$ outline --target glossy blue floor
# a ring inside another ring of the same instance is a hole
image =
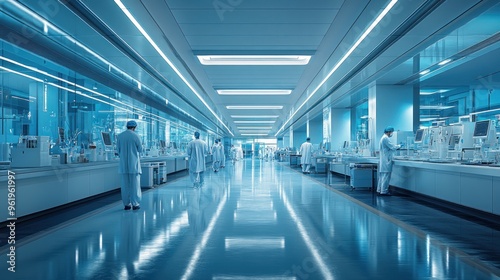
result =
[[[284,163],[247,159],[228,165],[217,173],[207,170],[205,176],[206,184],[201,188],[193,189],[188,176],[181,176],[158,188],[144,191],[140,210],[124,212],[122,203],[116,199],[75,217],[19,239],[15,248],[15,273],[8,271],[9,247],[2,246],[0,279],[440,279],[500,279],[500,232],[497,224],[465,218],[438,210],[404,196],[381,197],[364,190],[351,191],[340,176],[327,184],[325,174],[306,175]]]

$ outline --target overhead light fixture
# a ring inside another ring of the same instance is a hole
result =
[[[311,57],[310,55],[197,55],[198,58],[201,64],[206,65],[307,65]]]
[[[430,69],[426,69],[422,71],[418,74],[422,75],[425,75],[429,73],[430,71]]]
[[[232,109],[242,110],[249,109],[282,109],[283,107],[284,106],[276,105],[261,106],[257,106],[247,105],[249,106],[243,105],[234,105],[230,106],[226,106],[226,108],[231,110]]]
[[[439,66],[443,66],[443,65],[447,64],[453,60],[451,59],[446,59],[438,63]]]
[[[424,110],[441,110],[453,108],[456,106],[450,106],[434,105],[423,105],[419,107],[421,108],[419,109]]]
[[[252,129],[253,131],[253,129],[257,130],[266,129],[270,129],[273,127],[255,126],[249,126],[245,127],[237,127],[238,130],[248,130]]]
[[[258,124],[260,123],[265,124],[272,124],[276,122],[274,121],[234,121],[234,123],[239,124]]]
[[[144,37],[162,58],[185,84],[198,98],[212,114],[219,122],[219,123],[225,127],[230,134],[234,136],[231,131],[218,115],[198,92],[184,76],[180,71],[166,55],[146,31],[140,24],[137,19],[133,16],[129,9],[123,4],[121,0],[114,0],[116,4]]]
[[[277,118],[280,116],[276,115],[231,115],[231,118]]]
[[[387,6],[383,10],[363,33],[342,57],[333,67],[330,71],[325,77],[304,101],[297,108],[283,124],[275,135],[276,137],[294,117],[299,111],[317,92],[326,82],[333,74],[349,57],[373,30],[380,22],[389,12],[394,6],[398,0],[391,0]]]
[[[450,89],[442,89],[440,90],[422,90],[420,91],[420,95],[430,95],[440,93],[444,93],[450,91]]]
[[[218,95],[287,95],[291,94],[292,90],[276,89],[225,89],[217,90]]]
[[[244,133],[240,135],[244,136],[267,136],[270,134],[266,133]]]

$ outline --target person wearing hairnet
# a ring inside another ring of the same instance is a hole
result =
[[[204,174],[206,162],[205,161],[205,157],[208,153],[208,145],[204,141],[200,139],[200,134],[197,130],[194,134],[195,139],[188,143],[187,149],[187,153],[189,161],[189,171],[191,180],[193,183],[193,188],[201,187],[204,182]]]
[[[124,206],[124,210],[129,210],[131,209],[136,210],[140,209],[140,205],[142,194],[140,184],[140,177],[142,172],[140,160],[140,154],[142,151],[142,145],[139,137],[135,131],[137,125],[136,121],[132,120],[126,123],[127,130],[121,133],[117,137],[117,152],[120,159],[119,164],[119,172],[121,175],[121,195]]]
[[[400,145],[394,145],[389,138],[393,136],[394,128],[389,126],[384,129],[384,134],[381,138],[379,144],[379,148],[380,154],[378,170],[379,172],[377,191],[380,195],[391,195],[388,189],[391,176],[392,169],[393,163],[393,156],[395,151],[401,147]]]
[[[305,175],[310,173],[310,167],[312,163],[312,150],[313,146],[310,142],[310,138],[308,136],[305,142],[300,146],[300,148],[299,152],[301,156],[302,171]]]

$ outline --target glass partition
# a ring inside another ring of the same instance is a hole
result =
[[[195,130],[191,125],[184,123],[111,88],[105,86],[77,73],[24,50],[16,47],[5,41],[0,41],[0,86],[1,100],[0,143],[15,144],[22,135],[49,136],[52,148],[71,149],[88,148],[92,146],[104,149],[102,132],[109,133],[111,140],[115,143],[116,135],[125,130],[126,121],[133,119],[138,122],[137,132],[146,148],[159,148],[163,140],[166,144],[164,148],[169,147],[172,152],[183,153]],[[208,136],[202,132],[204,138],[208,140]]]

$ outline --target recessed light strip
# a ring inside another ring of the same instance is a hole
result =
[[[273,127],[261,126],[263,127],[259,126],[255,126],[249,127],[251,126],[242,127],[244,126],[240,127],[238,125],[237,129],[240,130],[248,130],[253,129],[257,130],[266,129],[270,129]]]
[[[311,57],[312,56],[306,55],[198,55],[197,57],[202,65],[307,65]]]
[[[275,135],[276,136],[283,130],[286,124],[290,122],[290,121],[297,113],[314,95],[344,62],[351,54],[362,42],[368,35],[378,24],[392,8],[396,4],[398,0],[392,0],[372,23],[365,31],[361,36],[351,47],[337,63],[328,74],[312,92],[306,99],[291,115],[278,131]]]
[[[234,123],[239,124],[272,124],[276,122],[274,121],[234,121]]]
[[[277,118],[280,116],[276,115],[231,115],[231,118]]]
[[[287,95],[291,94],[292,90],[274,89],[224,89],[220,89],[216,92],[220,95]]]
[[[278,110],[283,108],[283,106],[275,106],[271,105],[267,106],[254,106],[248,105],[250,106],[242,105],[232,105],[230,106],[226,106],[227,109],[246,110],[244,109],[278,109]]]
[[[235,135],[231,131],[215,112],[211,108],[201,96],[187,80],[180,72],[176,67],[168,58],[139,23],[133,16],[126,7],[120,0],[115,0],[115,3],[119,6],[122,11],[129,19],[147,40],[150,44],[164,60],[174,71],[178,76],[190,89],[206,107],[213,115],[219,122],[220,124],[224,126],[233,137]]]

